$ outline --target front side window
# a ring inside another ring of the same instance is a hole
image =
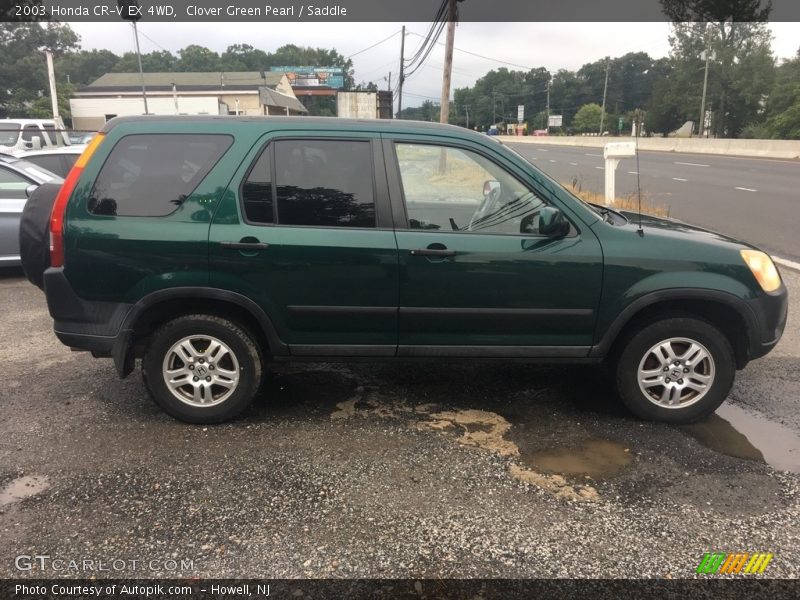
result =
[[[279,224],[331,227],[375,227],[375,204],[370,141],[340,140],[279,140],[274,144],[277,218]]]
[[[90,212],[99,215],[124,216],[164,216],[173,212],[187,199],[231,145],[234,138],[226,135],[183,134],[179,135],[135,134],[123,137],[114,147],[97,177],[87,205]]]
[[[510,234],[537,234],[538,215],[545,202],[508,172],[484,156],[466,149],[411,143],[397,143],[396,150],[410,229]]]

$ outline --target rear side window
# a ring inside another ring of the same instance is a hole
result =
[[[87,206],[91,213],[101,215],[124,216],[165,216],[177,209],[191,194],[232,144],[233,137],[225,135],[182,134],[178,135],[136,134],[125,136],[116,144],[105,162],[94,184]]]
[[[27,161],[37,165],[61,177],[66,177],[67,170],[60,155],[36,155],[24,157]]]
[[[375,204],[370,141],[340,140],[280,140],[275,143],[275,173],[277,209],[277,220],[280,225],[298,225],[331,227],[375,227]]]

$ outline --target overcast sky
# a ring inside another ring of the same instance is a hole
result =
[[[562,68],[574,70],[586,63],[608,56],[615,57],[633,51],[644,51],[655,57],[667,56],[669,23],[460,23],[456,30],[452,88],[468,86],[492,68],[527,69],[543,66],[552,72]],[[199,44],[221,53],[231,44],[244,43],[270,52],[285,44],[335,49],[345,56],[350,56],[387,37],[396,34],[386,42],[353,57],[356,82],[374,81],[383,90],[391,70],[393,88],[399,71],[400,23],[154,23],[140,22],[139,27],[142,52],[166,49],[174,52],[190,44]],[[121,23],[69,23],[81,37],[81,46],[85,49],[107,49],[119,54],[134,49],[130,24]],[[422,68],[407,80],[404,90],[404,106],[415,106],[427,98],[438,100],[441,93],[441,77],[444,49],[439,45]],[[800,45],[800,23],[772,23],[773,51],[778,58],[788,58],[795,55]],[[412,55],[429,27],[429,23],[407,23],[406,56]],[[458,49],[489,57],[481,58]]]

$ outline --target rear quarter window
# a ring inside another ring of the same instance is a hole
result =
[[[165,216],[175,211],[188,198],[232,144],[233,137],[226,135],[188,134],[131,134],[120,139],[110,153],[96,179],[86,207],[92,214],[114,216]]]

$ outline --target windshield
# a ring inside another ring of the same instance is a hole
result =
[[[12,146],[16,144],[19,137],[20,126],[15,124],[6,124],[0,123],[0,145]]]

